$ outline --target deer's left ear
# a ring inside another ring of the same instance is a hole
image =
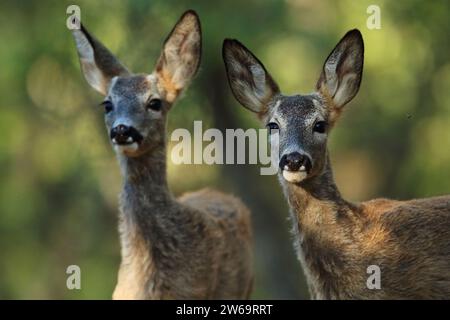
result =
[[[195,11],[190,10],[184,13],[171,32],[165,42],[159,59],[156,66],[156,74],[162,86],[166,92],[166,98],[169,102],[173,102],[183,89],[185,89],[198,70],[201,57],[201,28],[199,18]]]
[[[364,54],[364,45],[362,36],[359,30],[355,29],[348,32],[340,41],[325,61],[321,75],[315,88],[326,97],[331,99],[335,108],[339,110],[352,99],[357,93],[359,89],[362,77]]]

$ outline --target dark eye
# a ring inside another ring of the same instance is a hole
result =
[[[318,133],[322,133],[322,134],[326,132],[327,127],[327,123],[324,121],[319,121],[315,123],[313,131]]]
[[[159,99],[153,99],[147,104],[147,108],[148,108],[155,111],[160,111],[162,107],[162,101]]]
[[[105,112],[106,114],[110,113],[113,109],[113,105],[112,102],[108,101],[104,101],[103,103],[102,101],[103,108],[104,106]]]
[[[266,126],[269,131],[269,133],[272,133],[273,130],[279,130],[279,128],[278,124],[274,122],[271,122],[266,125]]]

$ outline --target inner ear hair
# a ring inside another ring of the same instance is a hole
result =
[[[72,30],[75,41],[81,67],[84,75],[88,83],[96,90],[106,96],[111,79],[117,76],[129,75],[130,73],[126,67],[98,40],[89,33],[85,27],[81,24],[79,29]]]
[[[201,57],[201,49],[202,45],[201,36],[201,28],[200,21],[197,14],[192,9],[185,12],[175,25],[169,35],[165,40],[161,54],[156,65],[156,74],[163,89],[166,93],[168,101],[173,102],[182,90],[186,88],[199,69]]]
[[[339,42],[327,58],[324,64],[321,74],[317,83],[316,88],[330,103],[334,109],[340,109],[355,97],[359,89],[362,77],[364,54],[364,45],[361,33],[356,29],[348,32]]]
[[[275,95],[279,93],[279,87],[267,71],[263,64],[253,53],[237,40],[233,39],[225,39],[223,45],[223,58],[225,65],[228,81],[233,94],[238,101],[245,107],[250,110],[257,113],[261,117],[267,112],[268,104]]]

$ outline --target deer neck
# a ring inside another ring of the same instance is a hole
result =
[[[300,230],[311,227],[316,224],[318,227],[329,226],[336,226],[340,217],[353,215],[356,206],[343,199],[334,181],[333,174],[328,154],[327,154],[323,172],[297,184],[292,184],[288,183],[281,177],[283,188]]]
[[[115,296],[119,298],[131,298],[135,299],[148,297],[148,292],[143,292],[143,286],[150,288],[156,285],[154,280],[158,273],[158,262],[155,258],[155,252],[159,252],[158,246],[165,246],[168,241],[172,241],[170,228],[177,219],[176,203],[168,187],[166,173],[166,145],[162,143],[150,151],[138,157],[132,157],[118,156],[124,181],[123,188],[120,198],[120,209],[119,226],[121,245],[122,264],[119,273],[119,278]],[[153,293],[153,297],[158,298],[157,293]]]
[[[170,191],[167,183],[166,162],[166,148],[165,143],[161,143],[150,151],[138,157],[130,157],[120,156],[119,160],[124,181],[121,197],[121,211],[125,224],[130,227],[137,236],[142,238],[147,242],[152,242],[152,238],[155,234],[164,235],[165,220],[174,220],[176,212],[175,210],[176,202]],[[159,242],[165,239],[158,239]]]
[[[335,279],[341,272],[345,272],[345,258],[348,247],[352,243],[351,234],[352,228],[358,220],[358,207],[346,201],[342,198],[333,178],[329,157],[327,154],[325,168],[322,173],[298,184],[292,184],[282,181],[283,188],[289,203],[293,225],[293,230],[298,257],[302,265],[313,296],[317,298],[329,298],[333,293],[329,291],[325,292],[322,288],[332,289],[329,280]]]
[[[167,183],[166,162],[166,151],[165,144],[161,143],[150,151],[138,157],[130,157],[120,156],[119,160],[124,181],[123,190],[123,194],[130,199],[138,202],[142,206],[155,208],[159,206],[163,206],[172,201],[172,197]],[[126,213],[134,215],[139,218],[142,212],[134,210]],[[148,213],[143,215],[147,217]]]
[[[334,181],[333,175],[328,155],[327,154],[325,165],[322,173],[296,184],[290,184],[286,182],[281,178],[285,193],[291,206],[295,211],[298,218],[299,222],[307,222],[307,217],[314,216],[324,219],[331,218],[332,212],[324,209],[337,209],[346,203],[342,198],[340,193]]]

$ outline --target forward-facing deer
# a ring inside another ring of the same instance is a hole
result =
[[[224,40],[223,55],[230,85],[235,98],[244,106],[257,114],[270,130],[275,144],[279,140],[279,155],[275,155],[279,164],[279,180],[289,204],[295,237],[295,246],[307,280],[312,298],[319,299],[355,299],[450,298],[450,196],[408,201],[398,201],[379,199],[357,204],[350,203],[342,198],[334,181],[327,146],[328,135],[346,104],[355,96],[359,88],[362,75],[364,48],[362,36],[357,29],[347,33],[327,58],[313,94],[288,96],[282,95],[276,83],[261,63],[252,53],[236,40]],[[366,284],[369,276],[367,270],[370,265],[377,265],[381,270],[381,289],[368,289]]]
[[[87,82],[105,97],[104,103],[106,126],[119,161],[124,181],[123,190],[120,197],[120,220],[119,224],[122,260],[113,299],[241,299],[249,297],[252,283],[252,261],[250,217],[247,209],[238,199],[215,191],[205,190],[185,195],[176,200],[169,190],[166,179],[166,117],[172,105],[197,71],[201,54],[201,32],[199,19],[195,12],[187,11],[180,19],[166,40],[155,70],[150,74],[132,74],[97,40],[88,33],[84,27],[73,31],[82,69]]]

